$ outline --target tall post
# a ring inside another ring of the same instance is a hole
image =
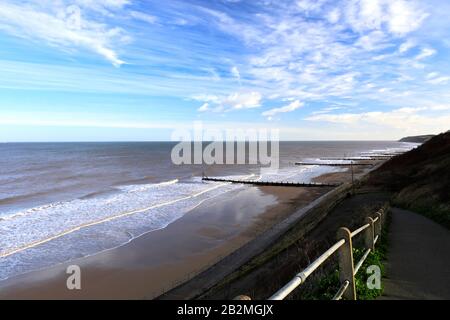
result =
[[[374,231],[374,222],[372,218],[371,217],[367,217],[366,220],[366,224],[367,222],[370,226],[365,230],[365,239],[364,237],[365,245],[366,249],[371,249],[373,252],[374,248],[374,236],[375,238]]]
[[[345,281],[349,281],[349,287],[344,291],[343,297],[348,300],[356,300],[356,292],[354,274],[354,266],[353,259],[352,244],[351,233],[349,229],[345,228],[340,228],[337,233],[338,240],[344,239],[345,243],[340,247],[339,252],[339,270],[340,282],[342,286]]]
[[[351,171],[352,187],[352,193],[355,194],[354,179],[354,171],[353,160],[349,161],[351,162]]]
[[[378,236],[381,237],[382,220],[382,216],[381,212],[377,212],[378,218],[377,229],[376,231]]]

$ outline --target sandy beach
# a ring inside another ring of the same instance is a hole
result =
[[[219,196],[212,200],[205,202],[165,228],[147,233],[122,246],[55,266],[16,276],[0,282],[0,299],[150,299],[155,298],[207,269],[293,213],[328,192],[332,188],[303,188],[289,187],[251,186],[241,188]],[[81,269],[81,290],[68,290],[66,284],[68,276],[66,270],[69,265],[78,265]],[[352,178],[348,171],[325,174],[312,180],[316,182],[347,182]],[[356,168],[355,174],[359,175],[365,172],[368,168]]]
[[[130,299],[153,298],[211,265],[243,245],[271,226],[282,220],[296,209],[307,204],[322,194],[323,190],[319,189],[267,187],[248,187],[204,203],[164,229],[148,233],[123,246],[94,255],[42,270],[32,272],[8,279],[0,283],[0,299],[99,299]],[[80,265],[82,274],[82,290],[68,290],[66,286],[66,267],[73,264]]]

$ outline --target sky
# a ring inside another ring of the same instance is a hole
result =
[[[444,132],[450,128],[450,0],[296,0],[182,0],[0,0],[0,142],[21,141],[118,141],[169,140],[174,129],[192,128],[194,122],[201,121],[205,127],[224,130],[238,128],[279,129],[281,140],[391,140],[410,135]]]

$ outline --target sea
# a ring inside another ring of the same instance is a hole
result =
[[[45,268],[121,246],[146,233],[164,228],[198,206],[217,197],[226,197],[228,192],[251,187],[247,185],[202,181],[203,175],[225,178],[276,181],[308,182],[312,179],[323,174],[346,169],[327,166],[296,166],[294,162],[305,161],[319,162],[320,157],[337,157],[364,156],[368,152],[375,153],[405,151],[415,148],[416,144],[386,141],[322,141],[318,142],[280,142],[280,165],[278,170],[262,170],[260,165],[174,165],[171,160],[171,152],[175,142],[47,143],[0,143],[0,281],[28,272]]]

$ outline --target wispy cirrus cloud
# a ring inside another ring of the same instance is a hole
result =
[[[271,109],[263,112],[262,115],[270,120],[276,115],[280,113],[286,113],[294,111],[303,106],[304,104],[302,103],[298,100],[291,102],[290,104],[282,107],[276,108]]]
[[[430,132],[441,132],[449,129],[450,117],[450,105],[430,105],[432,106],[414,107],[406,107],[395,109],[388,111],[375,111],[356,113],[324,114],[318,114],[309,116],[305,118],[306,121],[332,123],[336,124],[349,125],[362,128],[368,125],[380,128],[386,128],[398,130],[403,130],[407,132],[418,132],[426,130]]]
[[[208,111],[212,111],[217,112],[258,108],[261,106],[262,94],[256,91],[242,91],[240,92],[236,92],[230,95],[226,96],[199,95],[192,97],[195,100],[201,101],[205,101],[203,105],[197,109],[201,112]]]
[[[425,59],[425,58],[430,57],[436,54],[436,50],[431,48],[423,48],[419,54],[415,57],[416,60],[420,60]]]
[[[258,48],[257,52],[248,54],[244,69],[240,70],[243,85],[262,87],[263,99],[300,99],[307,104],[331,98],[359,100],[370,99],[386,100],[391,97],[411,94],[416,88],[408,90],[404,86],[413,79],[411,68],[425,69],[424,60],[437,53],[437,50],[421,43],[409,34],[418,30],[428,17],[427,8],[417,1],[387,0],[368,1],[362,0],[354,0],[345,2],[321,1],[306,1],[271,3],[270,9],[265,10],[244,20],[239,16],[212,9],[202,9],[212,20],[220,30],[242,40],[249,49]],[[386,64],[382,69],[379,64]],[[416,47],[421,48],[418,53]]]
[[[445,58],[450,52],[448,33],[449,10],[439,8],[446,5],[446,1],[383,0],[213,1],[180,1],[100,0],[22,0],[19,6],[16,1],[5,0],[0,3],[0,35],[19,38],[30,48],[55,48],[53,54],[71,58],[70,66],[57,65],[50,61],[17,61],[13,55],[0,61],[0,69],[6,76],[0,79],[0,88],[68,92],[154,96],[177,98],[182,108],[175,104],[162,110],[160,114],[171,114],[173,109],[184,118],[216,118],[239,119],[245,116],[252,120],[308,125],[318,125],[319,121],[343,125],[335,119],[356,119],[363,122],[373,118],[389,116],[401,121],[405,105],[412,107],[443,102],[450,98],[448,87],[450,71]],[[440,116],[435,110],[427,109],[415,115],[429,119]],[[428,123],[418,121],[418,126]],[[289,117],[281,115],[289,111]],[[340,103],[346,107],[336,107]]]
[[[137,11],[131,11],[130,13],[130,17],[131,17],[138,20],[143,21],[149,24],[153,24],[157,23],[158,19],[158,18],[152,15],[145,13]]]
[[[445,84],[449,82],[450,78],[449,76],[439,76],[439,74],[437,73],[429,73],[431,74],[427,75],[427,79],[426,82],[432,84],[436,85]]]
[[[111,26],[86,18],[86,11],[92,10],[107,14],[112,14],[110,10],[119,10],[129,1],[119,0],[105,0],[101,1],[79,0],[74,2],[64,1],[30,1],[20,4],[6,0],[0,3],[0,29],[17,36],[33,40],[42,40],[53,46],[67,49],[76,48],[83,48],[94,52],[108,60],[115,66],[119,66],[124,63],[113,48],[113,42],[125,40],[123,29]]]

